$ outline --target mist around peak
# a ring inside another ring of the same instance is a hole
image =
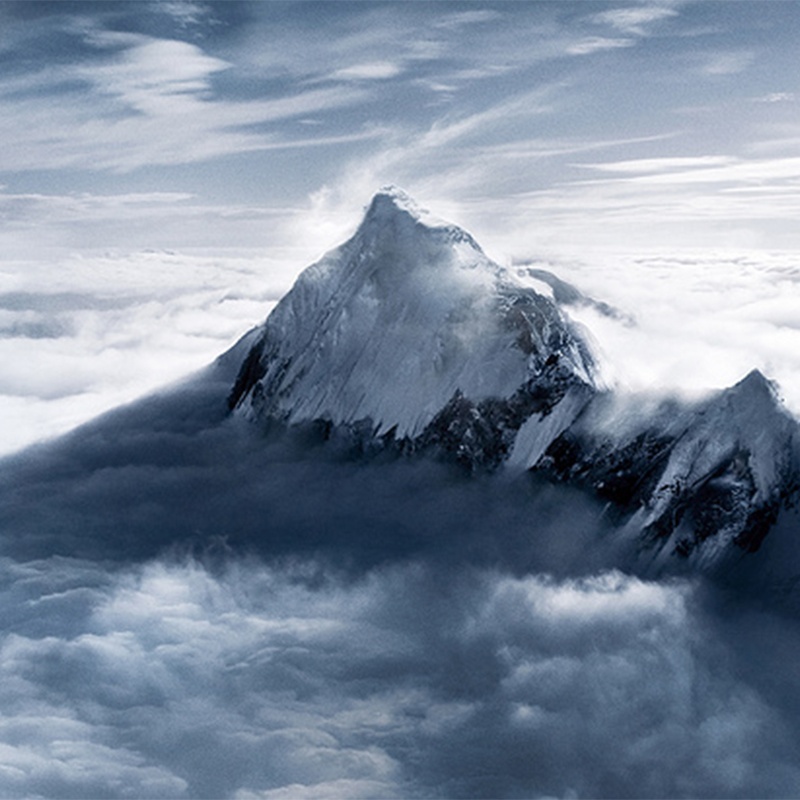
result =
[[[336,424],[365,423],[382,435],[392,430],[397,438],[417,439],[452,398],[460,394],[473,401],[509,397],[555,359],[578,382],[592,383],[593,361],[588,347],[576,330],[548,298],[518,283],[512,274],[488,259],[470,235],[453,224],[423,224],[418,213],[406,210],[414,201],[398,193],[376,195],[355,235],[305,270],[263,325],[261,335],[247,357],[231,396],[231,406],[249,418],[279,417],[293,423],[325,418]]]

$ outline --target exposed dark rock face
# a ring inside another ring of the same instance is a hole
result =
[[[610,441],[599,442],[595,449],[587,448],[576,434],[566,431],[551,444],[537,469],[560,481],[574,484],[594,492],[602,499],[610,501],[622,509],[634,508],[645,500],[656,487],[660,473],[659,468],[664,466],[674,439],[654,431],[646,431],[637,436],[630,442],[618,448]]]
[[[249,351],[239,370],[236,380],[227,400],[229,409],[233,410],[239,403],[244,395],[251,391],[255,386],[265,375],[266,369],[262,362],[262,357],[265,344],[263,336]]]
[[[420,436],[412,442],[414,452],[435,449],[454,458],[459,463],[470,470],[478,468],[496,469],[509,455],[520,427],[532,415],[547,416],[562,400],[569,389],[578,387],[590,394],[590,389],[570,372],[560,368],[558,356],[551,356],[538,376],[530,380],[509,398],[490,398],[475,402],[456,392],[448,404],[438,413]]]

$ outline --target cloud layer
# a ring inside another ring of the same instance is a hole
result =
[[[0,708],[0,794],[11,797],[532,797],[795,796],[800,789],[798,713],[800,702],[794,671],[800,630],[774,579],[765,593],[759,578],[787,560],[770,553],[772,538],[722,589],[697,580],[644,577],[619,571],[628,561],[604,510],[571,490],[539,484],[526,474],[470,477],[448,464],[364,452],[356,442],[314,428],[262,431],[225,416],[224,398],[242,351],[191,383],[109,414],[56,443],[39,446],[3,462],[0,471]],[[797,517],[788,517],[784,544],[792,551]]]
[[[800,317],[796,312],[800,291],[800,273],[795,252],[687,250],[670,252],[619,252],[595,253],[591,258],[582,253],[569,260],[557,255],[548,263],[557,273],[632,315],[634,324],[605,316],[589,307],[569,311],[584,323],[603,351],[609,377],[623,389],[646,392],[675,391],[695,396],[707,390],[733,385],[755,367],[779,383],[784,401],[795,414],[800,413],[800,361],[794,356],[800,343]]]
[[[319,225],[314,237],[301,236],[300,228],[287,229],[286,241],[297,235],[304,245],[293,248],[282,245],[268,251],[241,250],[212,256],[205,252],[152,252],[64,257],[55,273],[49,261],[0,263],[0,382],[0,405],[9,424],[0,432],[0,452],[14,450],[48,435],[61,433],[101,412],[167,384],[210,362],[249,328],[260,323],[289,286],[300,268],[348,235],[358,218],[345,217],[334,223],[312,210],[308,217]],[[549,270],[598,300],[611,304],[623,312],[617,319],[576,307],[565,309],[582,322],[599,349],[608,378],[625,389],[649,392],[680,392],[694,395],[732,385],[756,367],[778,382],[790,410],[800,413],[800,337],[798,260],[793,252],[731,250],[573,250],[532,247],[527,239],[509,241],[501,237],[485,247],[490,255],[512,266],[527,263]],[[493,250],[494,242],[510,249]]]
[[[796,689],[780,656],[787,645],[762,630],[775,622],[765,615],[744,615],[735,625],[710,617],[701,586],[647,583],[613,572],[565,582],[539,576],[517,578],[482,570],[438,571],[420,564],[387,567],[346,582],[303,562],[279,571],[257,563],[233,561],[213,573],[195,563],[155,563],[109,573],[88,562],[52,560],[20,564],[4,561],[3,616],[10,621],[0,647],[4,717],[0,729],[3,757],[0,785],[4,796],[277,797],[719,796],[794,796],[800,783],[797,761]],[[743,671],[750,647],[759,647],[774,676]],[[783,635],[796,646],[798,631],[784,622]]]
[[[0,452],[52,435],[205,365],[265,316],[301,268],[346,237],[377,187],[398,182],[433,210],[471,230],[495,259],[544,267],[624,313],[618,318],[577,310],[609,360],[611,378],[632,389],[691,392],[732,383],[755,366],[780,381],[791,409],[800,410],[798,259],[797,15],[792,4],[616,3],[453,4],[139,3],[20,3],[0,4],[0,246]],[[753,587],[796,557],[794,516],[730,579],[735,588],[627,573],[609,519],[587,498],[519,476],[468,479],[444,464],[414,463],[379,453],[369,467],[355,443],[309,430],[257,433],[224,418],[224,399],[238,364],[234,356],[198,381],[113,413],[66,438],[0,462],[0,795],[7,797],[229,797],[238,800],[316,797],[784,797],[800,795],[800,703],[795,670],[800,643],[796,614]]]
[[[273,259],[247,250],[215,256],[159,251],[64,258],[56,268],[51,262],[5,262],[0,278],[0,398],[5,425],[0,450],[7,452],[45,437],[63,432],[110,408],[168,384],[208,364],[251,326],[259,323],[291,283],[293,267],[279,251]]]

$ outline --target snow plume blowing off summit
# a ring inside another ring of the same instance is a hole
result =
[[[353,237],[306,270],[268,318],[200,375],[0,463],[0,791],[3,797],[365,798],[418,797],[800,797],[800,687],[798,683],[798,426],[767,379],[755,371],[733,387],[692,403],[621,398],[599,382],[590,348],[563,308],[521,275],[492,263],[466,231],[428,216],[398,189],[378,193]]]

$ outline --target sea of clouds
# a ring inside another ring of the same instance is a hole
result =
[[[325,437],[319,429],[261,431],[225,416],[223,402],[235,357],[196,380],[106,416],[65,438],[6,460],[0,473],[0,613],[0,794],[7,797],[703,797],[797,796],[800,792],[800,694],[795,667],[800,640],[797,616],[767,595],[694,577],[654,576],[628,569],[601,508],[567,488],[542,486],[526,475],[469,476],[451,465],[364,451],[348,437]]]
[[[55,261],[8,261],[0,263],[0,412],[5,422],[0,431],[0,453],[9,453],[45,437],[61,434],[103,412],[202,368],[264,318],[292,283],[303,265],[311,263],[329,244],[347,236],[346,223],[334,232],[323,212],[319,222],[325,233],[307,237],[303,247],[232,251],[214,255],[198,252],[149,251],[60,257]],[[609,318],[590,306],[569,306],[568,313],[583,323],[601,358],[606,379],[625,391],[676,392],[691,396],[732,385],[756,367],[777,382],[790,410],[800,414],[800,254],[795,252],[682,250],[671,254],[598,250],[539,255],[510,243],[508,250],[487,253],[512,267],[524,264],[551,271],[598,301],[610,304],[621,313]]]
[[[257,560],[231,558],[211,568],[195,560],[156,560],[120,567],[82,560],[52,558],[27,562],[2,559],[0,683],[0,792],[6,797],[535,797],[786,797],[798,794],[798,714],[800,701],[794,667],[800,632],[795,622],[721,599],[699,583],[645,581],[613,570],[561,581],[542,574],[515,576],[498,570],[435,565],[419,560],[383,565],[353,576],[328,571],[310,559],[274,566]]]
[[[216,255],[154,251],[84,255],[57,254],[53,260],[0,262],[0,412],[4,421],[0,435],[0,452],[10,452],[38,440],[65,432],[102,412],[161,387],[202,368],[239,338],[249,327],[261,321],[290,286],[294,276],[279,255],[244,250]]]
[[[467,476],[448,465],[362,452],[353,440],[328,440],[316,429],[259,432],[226,417],[224,401],[242,353],[236,352],[201,377],[114,412],[60,440],[35,446],[0,463],[0,794],[9,797],[729,797],[800,796],[800,695],[795,668],[800,641],[796,612],[762,591],[698,578],[651,574],[624,557],[611,519],[592,500],[523,475]],[[69,257],[62,262],[4,262],[0,276],[0,393],[3,451],[8,453],[200,369],[265,316],[312,254],[240,252],[218,255],[156,251]],[[488,254],[552,271],[621,314],[609,317],[590,305],[567,309],[590,330],[610,382],[633,391],[698,393],[732,384],[755,366],[778,381],[790,410],[800,409],[797,291],[800,260],[794,253],[584,253],[568,257]],[[791,524],[780,546],[794,549]]]

